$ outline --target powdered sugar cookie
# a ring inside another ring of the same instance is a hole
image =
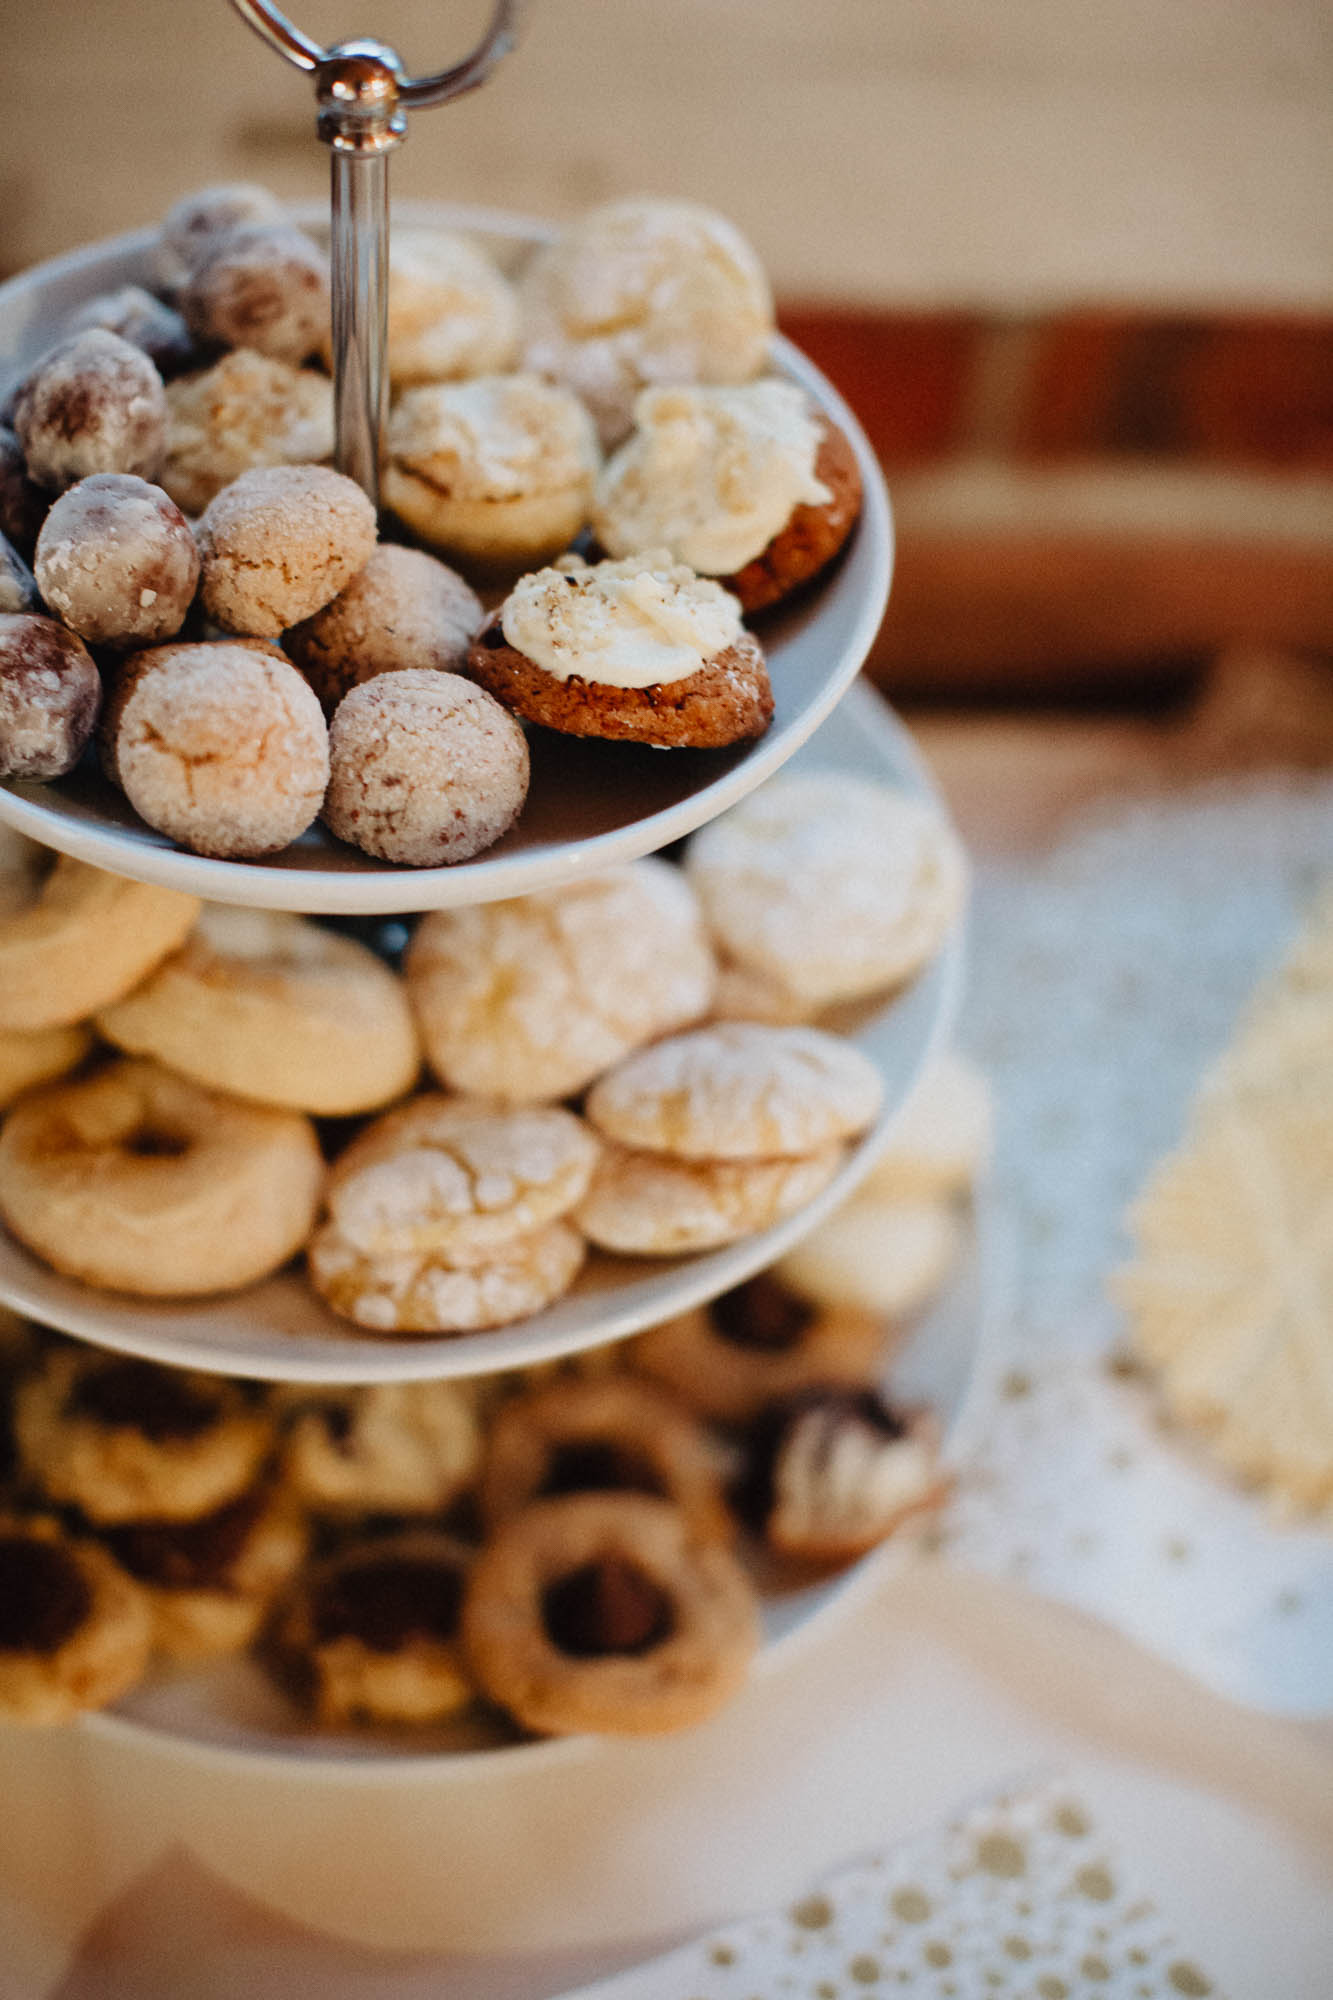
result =
[[[421,670],[458,673],[465,667],[469,645],[484,616],[479,598],[458,574],[425,552],[382,543],[345,589],[316,615],[289,630],[283,644],[315,690],[328,715],[353,687],[386,672]]]
[[[906,1317],[925,1305],[944,1281],[962,1246],[962,1222],[953,1207],[941,1201],[858,1199],[854,1198],[818,1225],[778,1261],[776,1269],[781,1280],[799,1294],[822,1306],[853,1308],[889,1318]]]
[[[688,1159],[607,1144],[587,1195],[575,1210],[575,1219],[588,1238],[603,1249],[630,1255],[677,1255],[716,1247],[770,1226],[802,1206],[823,1189],[841,1162],[842,1150],[835,1143],[798,1158]]]
[[[223,630],[271,639],[328,604],[367,562],[375,546],[377,533],[375,509],[355,482],[325,466],[268,465],[245,471],[211,501],[198,525],[197,537],[202,561],[201,598],[205,611]]]
[[[281,225],[287,218],[281,203],[267,188],[255,183],[214,184],[184,196],[173,205],[164,218],[154,260],[159,281],[169,293],[179,290],[222,238],[238,228]]]
[[[876,992],[908,978],[935,953],[962,905],[966,869],[960,847],[936,808],[890,787],[838,772],[780,775],[692,838],[684,864],[716,938],[727,955],[818,1007]]]
[[[394,389],[495,373],[513,366],[518,345],[518,306],[514,290],[486,252],[470,238],[450,230],[396,225],[389,244],[387,363]]]
[[[87,642],[123,648],[147,645],[178,633],[192,602],[200,573],[200,558],[192,533],[179,508],[161,488],[127,474],[98,474],[83,480],[56,499],[42,526],[35,553],[35,575],[50,610]]]
[[[10,1723],[46,1725],[67,1721],[82,1711],[106,1706],[136,1684],[147,1670],[151,1644],[149,1615],[142,1593],[105,1550],[89,1539],[72,1537],[54,1520],[44,1516],[0,1517],[0,1716]]]
[[[781,1028],[751,1023],[722,1023],[664,1040],[630,1057],[599,1080],[588,1094],[586,1114],[598,1130],[626,1146],[698,1160],[755,1159],[802,1155],[856,1135],[873,1121],[884,1090],[878,1069],[854,1045],[814,1028]]]
[[[715,977],[713,960],[692,894],[677,870],[650,857],[584,881],[508,901],[432,913],[423,918],[409,948],[405,972],[429,1061],[441,1081],[453,1089],[510,1102],[539,1102],[573,1095],[632,1048],[699,1018],[707,1011]]]
[[[583,1237],[561,1220],[497,1246],[485,1262],[452,1263],[430,1252],[377,1255],[356,1248],[332,1222],[317,1229],[308,1247],[311,1281],[335,1312],[372,1331],[387,1333],[452,1333],[499,1327],[537,1312],[569,1289],[584,1259]]]
[[[211,367],[167,385],[166,455],[160,475],[161,486],[188,515],[200,515],[216,495],[247,470],[261,466],[328,461],[334,450],[333,386],[326,376],[241,348],[224,356]]]
[[[327,256],[293,224],[282,222],[249,224],[206,236],[176,303],[193,335],[204,345],[249,348],[289,363],[299,363],[322,350],[330,336],[330,282]]]
[[[162,378],[144,351],[104,329],[91,329],[64,340],[44,355],[19,387],[14,407],[14,428],[23,449],[29,478],[44,487],[60,490],[91,474],[117,471],[155,479],[165,451],[166,403]]]
[[[0,614],[0,777],[41,780],[62,776],[74,768],[93,733],[101,706],[102,688],[96,665],[80,639],[53,619],[33,614]]]

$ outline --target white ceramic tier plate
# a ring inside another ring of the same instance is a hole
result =
[[[659,849],[716,816],[781,766],[833,708],[861,666],[883,614],[892,569],[893,539],[888,499],[874,455],[853,415],[826,379],[789,343],[778,337],[772,353],[777,370],[804,387],[854,443],[866,492],[862,518],[842,559],[798,606],[765,619],[758,629],[768,657],[776,704],[773,725],[760,741],[720,751],[659,751],[641,746],[584,741],[539,729],[530,732],[533,781],[519,824],[483,857],[451,868],[407,869],[380,864],[315,827],[284,853],[261,861],[229,862],[188,854],[138,820],[123,797],[87,760],[67,778],[48,784],[0,784],[0,817],[39,842],[114,872],[226,902],[315,913],[370,914],[444,907],[517,896]],[[95,294],[128,283],[151,284],[154,231],[143,231],[96,245],[30,271],[0,288],[0,389],[34,361],[65,314]],[[431,208],[440,223],[470,229],[510,261],[548,233],[538,224],[476,210]]]
[[[949,1031],[961,984],[962,938],[956,930],[935,962],[895,998],[848,1028],[884,1074],[885,1088],[881,1116],[818,1198],[774,1227],[713,1252],[678,1259],[630,1259],[592,1252],[573,1290],[539,1315],[498,1330],[460,1336],[380,1337],[366,1334],[332,1314],[297,1272],[289,1271],[243,1292],[197,1301],[150,1301],[96,1290],[57,1275],[0,1230],[0,1302],[40,1322],[105,1346],[172,1364],[261,1379],[361,1382],[465,1376],[531,1364],[622,1337],[714,1297],[770,1263],[846,1196],[886,1144],[895,1116],[928,1055]],[[906,732],[884,703],[864,683],[855,688],[800,757],[798,769],[835,769],[898,782],[920,794],[931,794],[930,783]]]
[[[252,1659],[241,1654],[204,1666],[159,1672],[109,1712],[85,1716],[81,1726],[101,1736],[132,1743],[148,1739],[167,1755],[301,1769],[322,1776],[374,1772],[435,1782],[489,1773],[497,1782],[564,1759],[595,1755],[606,1747],[603,1739],[580,1737],[513,1743],[483,1718],[432,1731],[395,1732],[369,1729],[337,1735],[315,1730]],[[963,1257],[937,1301],[917,1319],[887,1371],[886,1388],[903,1402],[931,1407],[941,1423],[946,1460],[959,1429],[984,1338],[990,1292],[992,1226],[984,1212],[974,1220]],[[768,1673],[820,1632],[831,1616],[844,1614],[911,1558],[916,1533],[907,1530],[834,1577],[793,1588],[761,1573],[763,1640],[754,1671]]]

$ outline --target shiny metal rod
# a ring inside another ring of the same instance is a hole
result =
[[[336,150],[331,153],[331,285],[337,469],[357,482],[379,508],[379,452],[385,414],[389,205],[387,153],[352,153]]]

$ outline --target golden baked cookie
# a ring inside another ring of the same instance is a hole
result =
[[[590,566],[573,557],[521,579],[469,650],[472,676],[525,719],[568,734],[645,742],[658,747],[716,747],[763,734],[773,715],[773,697],[762,648],[741,625],[737,600],[659,550]]]
[[[65,1075],[82,1061],[92,1044],[92,1036],[85,1025],[76,1024],[26,1031],[0,1029],[0,1111],[6,1110],[27,1089]]]
[[[938,809],[895,788],[839,772],[782,773],[692,838],[684,862],[719,948],[739,965],[756,971],[816,1008],[887,989],[913,975],[936,952],[962,906],[966,882],[965,857]]]
[[[699,1426],[676,1399],[651,1385],[620,1374],[597,1379],[554,1381],[509,1401],[498,1411],[487,1440],[480,1489],[481,1516],[491,1532],[535,1502],[580,1493],[646,1493],[671,1502],[688,1520],[692,1534],[701,1541],[731,1539],[734,1525],[722,1495],[719,1464]]]
[[[498,1327],[538,1312],[569,1289],[586,1255],[583,1238],[564,1221],[555,1221],[494,1247],[484,1262],[452,1262],[435,1252],[375,1255],[352,1245],[333,1222],[322,1225],[310,1240],[308,1256],[311,1281],[335,1312],[369,1330],[384,1333],[454,1333]]]
[[[628,431],[638,391],[651,384],[746,382],[763,369],[773,328],[773,307],[768,283],[753,248],[728,220],[694,203],[632,197],[592,208],[533,256],[519,283],[524,365],[574,389],[595,415],[604,444],[611,446]]]
[[[836,1384],[868,1388],[879,1377],[889,1343],[887,1327],[881,1318],[853,1308],[819,1308],[788,1289],[770,1270],[717,1297],[711,1303],[652,1328],[626,1344],[626,1361],[632,1369],[664,1384],[701,1415],[725,1423],[744,1423],[766,1405],[812,1387]]]
[[[240,474],[210,502],[198,524],[197,537],[202,563],[200,591],[204,611],[225,631],[275,640],[284,630],[320,610],[342,591],[369,559],[377,542],[375,509],[355,482],[330,468],[316,465],[267,465]]]
[[[770,975],[740,964],[720,953],[717,989],[710,1017],[716,1020],[755,1021],[777,1026],[795,1026],[809,1023],[820,1010],[811,1002],[793,993]]]
[[[55,857],[27,842],[11,844],[0,861],[0,1028],[25,1032],[71,1025],[127,993],[186,937],[202,906],[197,897],[117,876],[66,856]]]
[[[420,1068],[420,1049],[402,981],[366,946],[293,914],[209,904],[186,942],[135,991],[97,1016],[103,1037],[131,1054],[150,1056],[199,1083],[253,1101],[337,1117],[373,1110],[410,1090]]]
[[[46,1725],[67,1721],[82,1711],[109,1705],[137,1683],[148,1668],[151,1624],[142,1592],[105,1551],[90,1539],[71,1537],[53,1518],[11,1515],[0,1518],[0,1718],[13,1724]]]
[[[719,1542],[696,1542],[686,1516],[665,1500],[636,1493],[583,1493],[536,1503],[507,1522],[481,1552],[471,1574],[463,1611],[463,1634],[469,1660],[484,1692],[530,1730],[545,1733],[658,1734],[699,1723],[723,1706],[742,1686],[760,1636],[754,1590],[734,1557]]]
[[[285,634],[284,647],[310,682],[328,715],[352,688],[382,673],[420,669],[456,673],[465,667],[469,645],[484,617],[481,602],[463,578],[428,553],[385,542],[377,547],[364,567],[329,605]]]
[[[450,1088],[517,1104],[574,1096],[603,1070],[646,1041],[687,1025],[707,1013],[715,978],[713,958],[691,893],[677,869],[650,857],[584,880],[516,899],[431,913],[422,918],[407,953],[406,976],[428,1060],[439,1079]]]
[[[384,504],[430,546],[486,569],[513,569],[537,564],[566,549],[586,524],[600,457],[592,422],[576,396],[533,375],[487,375],[468,381],[408,389],[397,402],[389,423],[383,481]]]
[[[0,1133],[0,1214],[14,1235],[54,1268],[85,1283],[148,1296],[184,1297],[238,1289],[280,1268],[302,1245],[313,1221],[325,1168],[311,1122],[300,1114],[223,1097],[146,1060],[122,1059],[85,1079],[48,1085],[28,1094],[9,1114]]]
[[[328,377],[313,369],[297,367],[241,347],[203,371],[167,384],[166,456],[159,477],[164,490],[186,514],[197,517],[230,482],[256,466],[327,462],[334,450],[333,387]]]
[[[942,1285],[961,1251],[964,1225],[951,1204],[937,1199],[853,1198],[819,1224],[777,1262],[779,1278],[802,1296],[828,1308],[851,1308],[890,1318],[906,1318],[926,1305]]]
[[[380,1383],[312,1398],[296,1413],[284,1446],[284,1468],[293,1492],[319,1514],[342,1516],[368,1513],[425,1514],[443,1511],[473,1479],[481,1460],[481,1434],[469,1386],[451,1381]]]
[[[669,1038],[632,1055],[596,1081],[588,1095],[585,1114],[599,1131],[624,1146],[695,1160],[762,1159],[803,1155],[857,1135],[874,1120],[884,1088],[877,1067],[853,1044],[814,1028],[725,1022]]]
[[[468,237],[447,229],[395,223],[389,247],[387,361],[389,377],[394,389],[494,373],[514,365],[518,342],[518,306],[513,287],[480,245]]]
[[[432,1092],[396,1107],[361,1132],[339,1156],[329,1176],[325,1200],[329,1216],[345,1242],[374,1255],[433,1253],[457,1261],[481,1262],[519,1236],[527,1235],[572,1210],[587,1189],[599,1152],[597,1139],[574,1113],[558,1107],[510,1107]]]
[[[353,1543],[303,1575],[272,1625],[267,1650],[279,1677],[325,1727],[370,1722],[421,1724],[442,1720],[474,1699],[475,1685],[460,1642],[460,1615],[472,1552],[441,1533],[418,1529]]]
[[[656,1152],[630,1150],[608,1140],[588,1193],[573,1213],[578,1225],[593,1243],[616,1254],[656,1256],[680,1255],[717,1247],[769,1227],[806,1204],[827,1185],[844,1156],[837,1143],[794,1158],[688,1159]]]
[[[16,1392],[15,1431],[25,1465],[51,1500],[76,1507],[91,1521],[105,1525],[150,1518],[166,1521],[191,1520],[233,1500],[251,1485],[274,1443],[273,1423],[266,1412],[247,1403],[236,1384],[221,1377],[176,1369],[62,1342],[51,1347]]]

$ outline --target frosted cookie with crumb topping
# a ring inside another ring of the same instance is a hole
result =
[[[603,549],[617,558],[660,546],[701,574],[720,578],[749,613],[775,603],[817,574],[841,549],[860,511],[861,483],[854,452],[846,439],[796,385],[772,378],[734,387],[683,387],[644,390],[636,400],[634,432],[606,464],[598,483],[591,524]]]
[[[469,651],[469,668],[475,678],[523,718],[568,734],[643,742],[660,747],[719,747],[764,733],[773,715],[773,698],[763,651],[742,625],[738,601],[716,583],[701,577],[660,550],[589,566],[574,557],[521,579]]]
[[[383,503],[430,546],[481,566],[512,570],[543,561],[568,547],[587,522],[600,456],[591,419],[574,394],[530,375],[487,375],[468,381],[408,389],[398,402],[389,421],[383,481]]]
[[[773,326],[772,294],[757,256],[742,234],[727,219],[696,203],[634,197],[596,207],[566,229],[556,241],[536,253],[520,280],[525,366],[573,388],[592,411],[605,445],[615,444],[628,430],[639,389],[654,384],[746,382],[764,367]]]

